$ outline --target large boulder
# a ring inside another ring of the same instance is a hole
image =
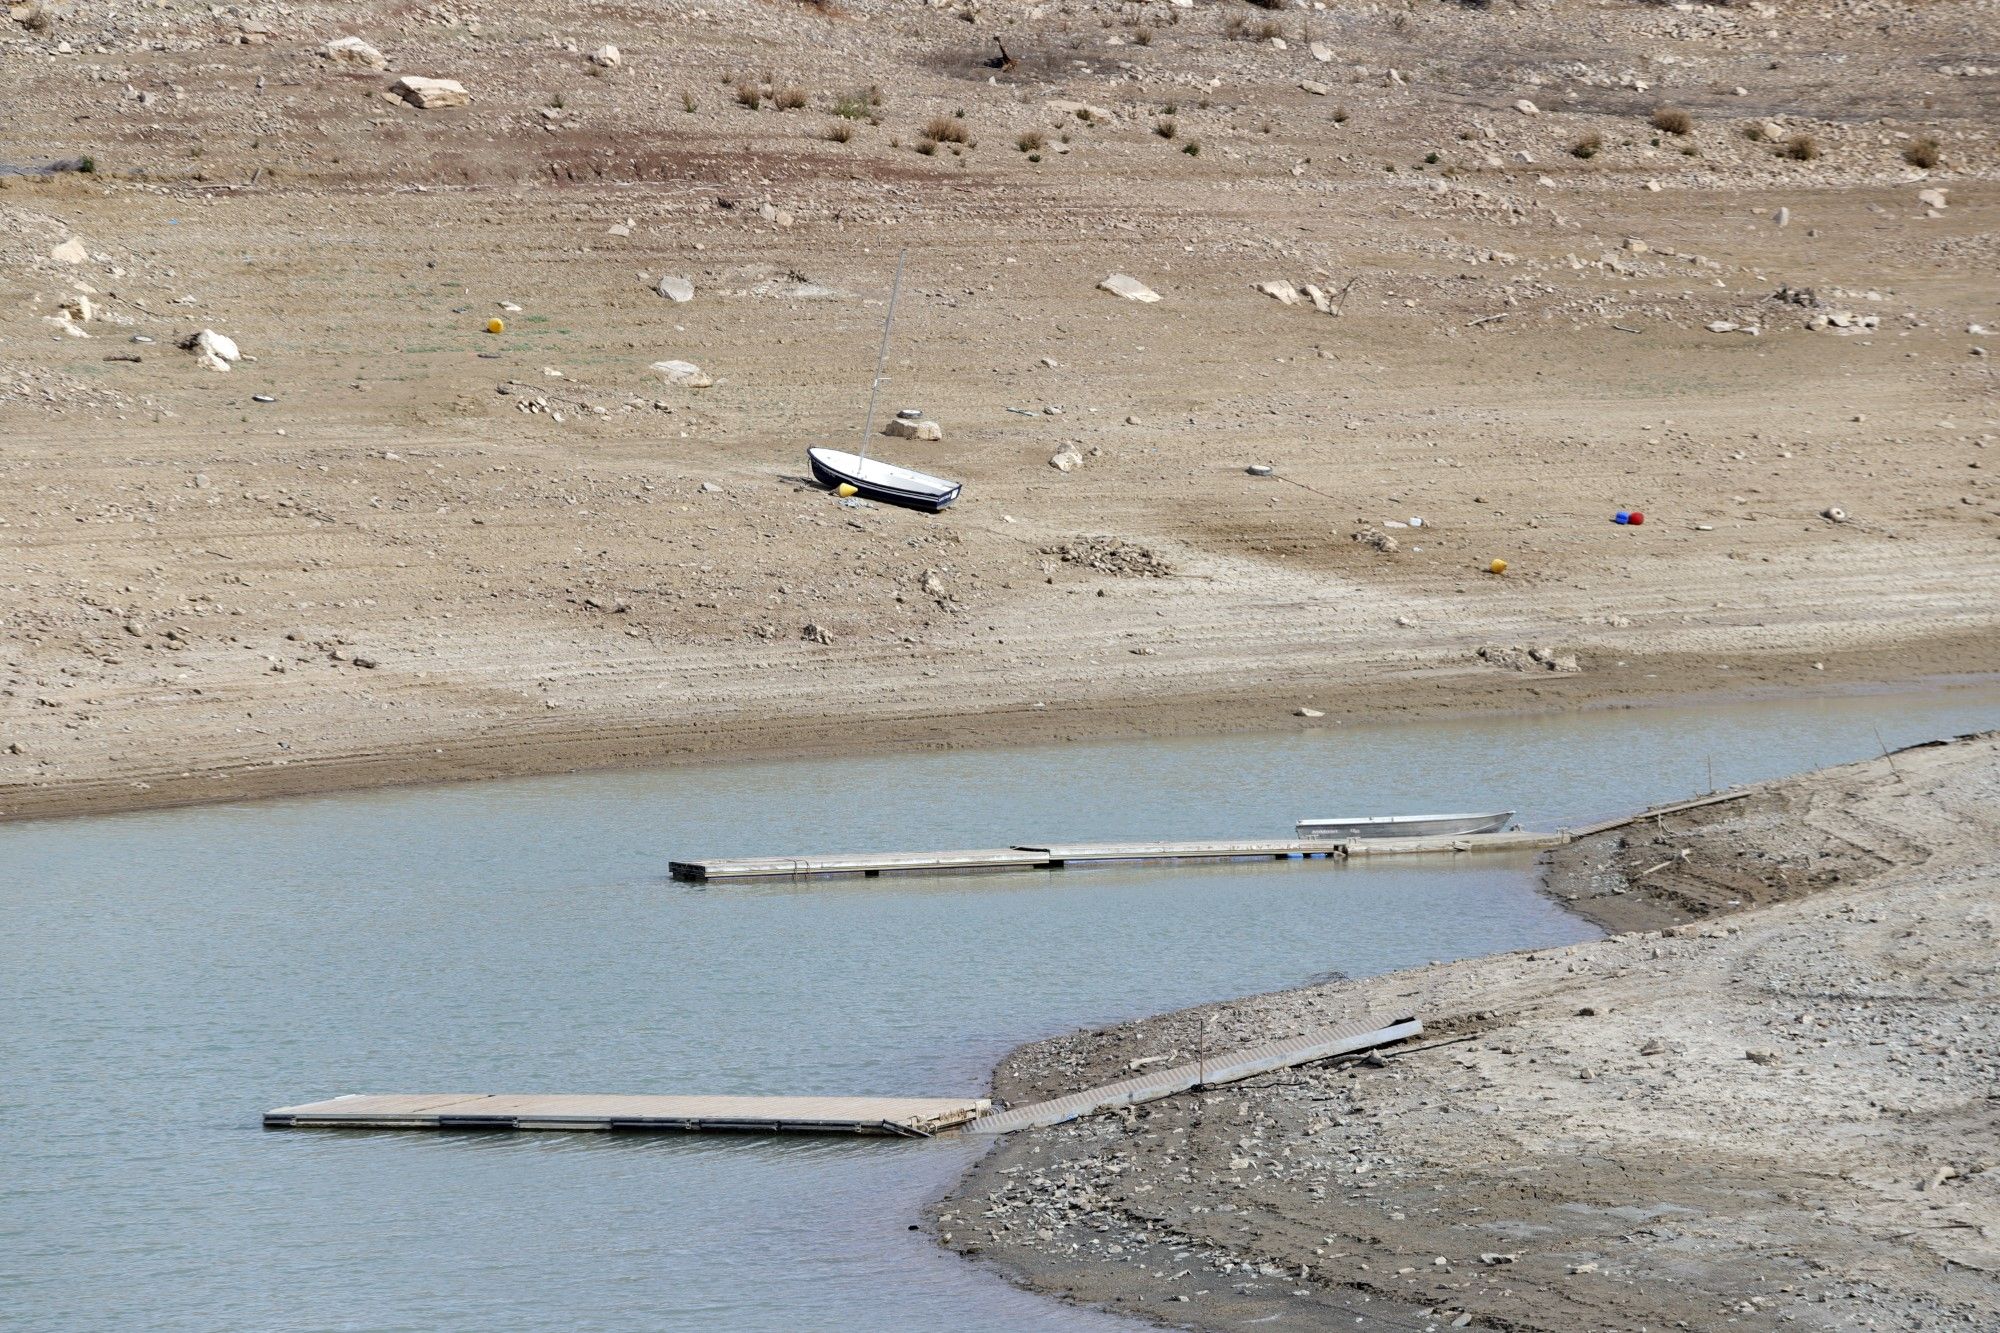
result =
[[[467,106],[472,99],[466,89],[457,81],[404,75],[393,84],[390,91],[412,105],[427,110]]]
[[[926,420],[911,420],[898,417],[890,420],[883,429],[886,435],[923,441],[942,441],[942,431],[938,422]]]
[[[688,279],[672,276],[663,276],[657,284],[656,291],[658,295],[676,304],[691,302],[695,296],[695,289]]]
[[[195,353],[197,364],[204,368],[221,372],[228,372],[233,364],[241,359],[241,353],[235,340],[205,328],[188,341],[188,347]]]

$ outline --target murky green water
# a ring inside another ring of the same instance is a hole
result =
[[[1911,740],[2000,723],[2000,690],[1983,687],[1916,695],[1349,728],[1290,738],[1118,743],[838,762],[762,763],[368,794],[0,827],[0,1325],[22,1330],[1067,1329],[1123,1326],[1020,1294],[906,1229],[974,1151],[967,1143],[729,1137],[460,1136],[262,1131],[263,1108],[346,1092],[427,1090],[945,1094],[979,1092],[995,1058],[1024,1038],[1305,979],[1587,937],[1589,929],[1534,895],[1529,861],[1348,867],[1302,863],[706,889],[666,881],[669,856],[1285,832],[1296,815],[1517,805],[1530,827],[1578,821],[1705,788],[1795,771]]]

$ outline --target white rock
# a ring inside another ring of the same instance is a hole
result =
[[[50,254],[50,258],[60,263],[75,264],[85,262],[88,258],[88,252],[81,242],[73,237],[54,247]]]
[[[425,110],[458,107],[468,105],[472,99],[466,89],[457,81],[416,76],[405,76],[398,79],[390,91],[412,105]]]
[[[1324,711],[1306,707],[1300,707],[1294,711],[1296,716],[1303,718],[1320,718],[1325,716]]]
[[[1082,466],[1084,461],[1082,454],[1074,445],[1066,445],[1049,458],[1049,465],[1063,473],[1073,472]]]
[[[97,311],[87,295],[78,293],[67,296],[61,302],[59,308],[62,312],[79,323],[88,322],[95,318]]]
[[[386,69],[388,62],[382,52],[358,36],[343,36],[327,42],[321,51],[325,58],[334,63],[378,70]]]
[[[662,376],[670,385],[692,388],[705,388],[713,385],[713,379],[696,364],[682,360],[671,359],[653,363],[651,369]]]
[[[617,45],[606,43],[589,54],[588,59],[593,65],[608,69],[614,69],[622,66],[622,56]]]
[[[1278,280],[1256,283],[1256,290],[1277,300],[1283,305],[1292,306],[1299,303],[1301,296],[1295,285],[1288,281]]]
[[[1947,191],[1940,188],[1928,188],[1918,192],[1918,202],[1927,208],[1943,210],[1947,207]]]
[[[1062,116],[1098,121],[1107,121],[1113,118],[1111,112],[1103,108],[1082,102],[1062,99],[1052,99],[1046,104],[1050,110]]]
[[[940,424],[929,420],[908,420],[900,418],[892,418],[884,427],[884,435],[926,441],[942,441],[942,430]]]
[[[194,339],[191,345],[198,358],[209,358],[223,364],[211,368],[227,369],[228,365],[242,359],[239,347],[233,339],[205,328]]]
[[[781,209],[767,201],[759,206],[759,215],[762,220],[772,223],[782,228],[789,228],[793,223],[793,217],[788,211]]]
[[[1330,47],[1323,43],[1313,41],[1310,45],[1310,51],[1314,59],[1322,63],[1330,62],[1334,56]]]
[[[1524,98],[1516,101],[1513,105],[1515,110],[1525,115],[1535,116],[1540,114],[1540,108],[1531,100]]]
[[[1774,215],[1774,222],[1777,227],[1782,228],[1788,226],[1791,216],[1789,208],[1781,206]]]
[[[1324,291],[1315,284],[1306,284],[1300,289],[1304,296],[1311,301],[1316,309],[1321,313],[1329,314],[1333,313],[1333,307],[1330,299]]]
[[[694,299],[695,289],[689,280],[673,276],[663,276],[655,288],[658,295],[676,304],[689,302]]]
[[[1098,288],[1127,299],[1147,303],[1155,303],[1161,299],[1160,295],[1129,275],[1115,272],[1098,284]]]
[[[1322,96],[1329,95],[1331,90],[1328,84],[1313,80],[1302,80],[1299,86],[1303,90],[1313,95]]]
[[[1715,333],[1726,333],[1736,331],[1740,326],[1734,322],[1723,320],[1710,321],[1705,327],[1709,331]]]

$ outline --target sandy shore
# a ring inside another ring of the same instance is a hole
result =
[[[1737,800],[1576,843],[1554,856],[1548,891],[1621,933],[1585,945],[1497,956],[1210,1006],[1212,1042],[1265,1040],[1360,1010],[1422,1013],[1429,1029],[1419,1047],[1380,1061],[1300,1070],[1005,1141],[970,1173],[932,1219],[945,1243],[1036,1289],[1190,1327],[1596,1329],[1685,1328],[1985,1328],[2000,1320],[2000,1131],[2000,928],[1993,905],[2000,880],[2000,735],[1989,733],[1760,786]],[[1026,1046],[996,1071],[995,1092],[1010,1101],[1124,1075],[1131,1060],[1177,1052],[1201,1010]]]
[[[1996,150],[1991,76],[1937,54],[1980,50],[1990,25],[1972,5],[1926,5],[1891,24],[1818,0],[1762,15],[1580,4],[1250,14],[1242,5],[1006,7],[722,0],[657,16],[558,2],[473,18],[366,1],[222,14],[18,4],[0,29],[20,141],[93,170],[0,176],[0,818],[677,759],[1284,726],[1450,708],[1543,708],[2000,671],[2000,513],[1993,500]],[[845,506],[801,479],[808,442],[857,440],[892,271],[909,249],[884,406],[926,410],[944,437],[874,447],[966,487],[944,516]],[[409,72],[463,81],[471,106],[421,111],[388,91]],[[178,344],[207,328],[234,339],[243,359],[217,373]],[[372,42],[386,68],[326,53],[340,35]],[[1161,296],[1143,305],[1099,289],[1117,271]],[[668,383],[654,363],[700,364],[706,387]]]

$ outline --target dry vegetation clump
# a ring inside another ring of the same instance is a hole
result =
[[[1177,136],[1178,132],[1177,122],[1173,118],[1169,117],[1156,122],[1153,128],[1154,134],[1161,138],[1171,140]]]
[[[1046,146],[1046,136],[1038,130],[1032,130],[1023,133],[1017,137],[1016,144],[1017,150],[1024,153],[1038,152]]]
[[[1579,138],[1569,149],[1572,156],[1585,160],[1591,159],[1603,149],[1603,140],[1600,133],[1592,131]]]
[[[938,115],[927,122],[922,132],[923,139],[934,144],[950,143],[970,146],[972,142],[970,134],[962,119]]]
[[[758,110],[762,105],[763,93],[756,83],[747,80],[736,85],[735,98],[738,105],[749,110]]]
[[[804,90],[794,85],[778,91],[773,95],[774,105],[781,111],[801,110],[806,106],[808,99]]]
[[[851,141],[855,132],[853,124],[847,119],[837,119],[829,123],[824,132],[824,138],[830,141],[838,143],[847,143]]]
[[[1902,152],[1903,160],[1910,165],[1925,169],[1937,168],[1941,160],[1941,144],[1935,137],[1925,136],[1914,140],[1905,146]]]
[[[1781,150],[1783,156],[1791,160],[1804,162],[1818,159],[1823,154],[1816,138],[1809,133],[1799,132],[1792,135],[1787,139]]]
[[[1652,127],[1662,132],[1680,136],[1690,135],[1693,131],[1694,121],[1692,114],[1683,108],[1663,106],[1654,111],[1649,119]]]

